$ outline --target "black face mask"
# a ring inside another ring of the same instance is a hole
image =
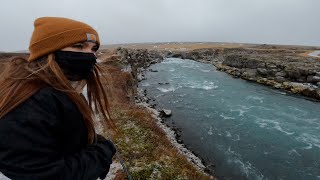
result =
[[[53,54],[55,54],[55,60],[63,71],[67,78],[72,81],[77,81],[85,79],[89,77],[93,70],[94,66],[96,63],[96,58],[95,54],[91,53],[76,52],[68,51],[57,51]]]

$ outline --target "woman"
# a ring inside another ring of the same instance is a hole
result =
[[[0,172],[11,179],[68,179],[90,179],[104,178],[109,170],[112,158],[116,151],[112,143],[96,133],[92,115],[97,113],[103,116],[106,123],[113,130],[115,125],[110,118],[108,108],[108,101],[99,77],[100,69],[96,64],[95,52],[99,49],[100,42],[97,32],[91,27],[84,23],[65,18],[51,17],[43,17],[35,20],[33,32],[29,47],[30,55],[27,60],[21,57],[12,59],[0,77]],[[81,93],[82,87],[87,83],[87,102]]]

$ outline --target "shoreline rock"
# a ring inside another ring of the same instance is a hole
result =
[[[136,104],[145,108],[151,113],[157,124],[165,133],[167,137],[173,145],[177,148],[180,153],[181,154],[185,156],[188,160],[190,162],[199,170],[204,173],[208,173],[207,168],[204,164],[202,159],[200,158],[187,148],[185,144],[179,139],[180,135],[180,133],[178,129],[169,127],[169,126],[165,124],[162,118],[166,118],[161,115],[162,110],[159,112],[158,110],[154,108],[154,105],[152,105],[144,101],[139,101],[141,102],[136,102]],[[138,91],[139,92],[137,96],[141,97],[138,99],[149,99],[146,93],[140,93],[142,92],[146,92],[146,91],[139,88]],[[211,173],[213,174],[212,170]],[[165,110],[167,109],[162,109]]]

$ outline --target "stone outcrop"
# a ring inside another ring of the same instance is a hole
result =
[[[122,48],[120,47],[115,50],[115,55],[116,53],[119,57],[120,55],[120,60],[122,64],[126,65],[125,70],[130,71],[134,79],[139,81],[144,79],[144,70],[152,64],[157,63],[162,61],[164,56],[160,52],[152,50],[142,49],[132,49]]]
[[[320,100],[320,59],[316,58],[299,56],[296,52],[301,53],[301,51],[283,50],[268,50],[246,49],[240,49],[229,49],[224,51],[223,56],[223,60],[214,63],[218,70],[227,72],[235,77],[240,77],[247,80],[255,81],[259,83],[271,86],[275,88],[286,90]]]
[[[201,61],[211,61],[220,59],[217,57],[221,54],[221,50],[217,49],[207,48],[204,49],[197,49],[189,51],[172,51],[174,52],[168,51],[162,51],[162,55],[165,57],[170,58],[174,58],[189,59]]]

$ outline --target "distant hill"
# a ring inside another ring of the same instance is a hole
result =
[[[15,53],[17,52],[14,53],[0,52],[0,61],[5,61],[11,58],[12,57],[17,56],[21,56],[26,57],[30,54],[26,53]]]

